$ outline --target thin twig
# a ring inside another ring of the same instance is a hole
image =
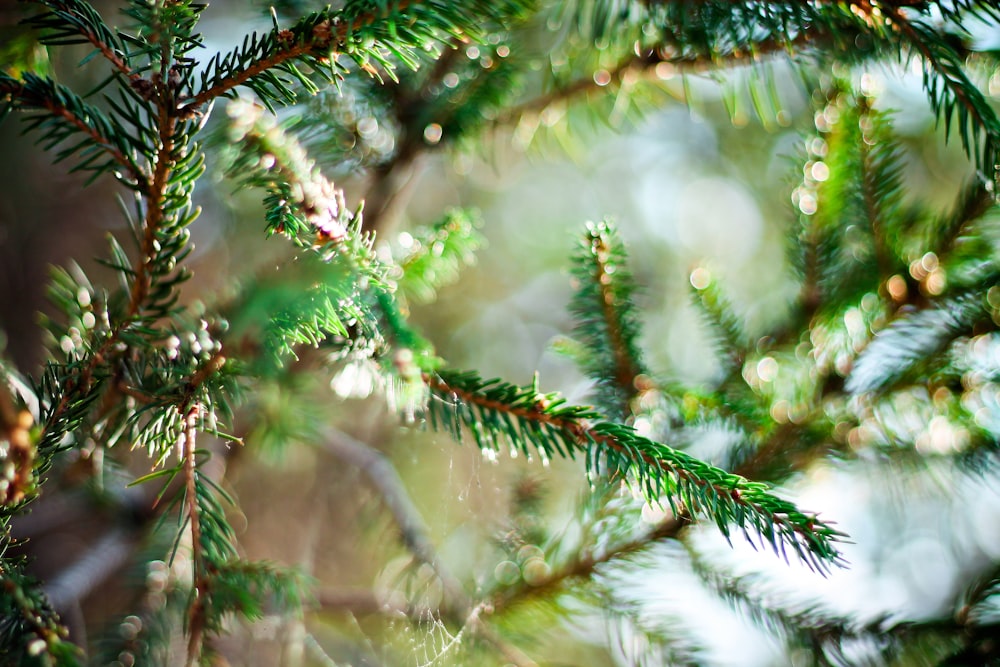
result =
[[[116,527],[109,531],[99,540],[88,548],[86,552],[69,567],[61,571],[58,576],[45,583],[43,589],[51,605],[57,609],[64,610],[84,599],[107,579],[114,572],[126,563],[131,553],[134,539],[124,528]]]
[[[379,452],[341,431],[330,428],[325,433],[322,445],[326,451],[360,469],[379,493],[393,517],[405,545],[417,560],[431,567],[441,582],[444,596],[442,611],[456,622],[472,629],[475,634],[490,643],[511,663],[518,667],[536,667],[537,663],[499,636],[481,617],[484,605],[473,605],[460,583],[444,566],[429,537],[426,525],[392,464]],[[380,603],[370,594],[351,592],[327,593],[319,599],[324,608],[343,607],[352,611],[351,605],[358,605],[361,609],[382,613],[405,613],[412,617],[414,611]]]
[[[624,412],[631,412],[629,405],[637,393],[636,379],[641,373],[639,362],[632,356],[630,346],[625,337],[625,327],[621,318],[622,310],[628,304],[617,304],[612,286],[615,278],[608,270],[607,262],[609,250],[606,239],[599,235],[592,238],[593,247],[594,269],[593,283],[597,288],[599,296],[599,304],[614,359],[614,369],[613,376],[616,384],[622,390],[624,398]]]
[[[205,626],[206,607],[208,592],[208,582],[201,541],[201,532],[197,488],[196,433],[200,409],[198,405],[192,405],[187,411],[185,418],[185,429],[179,446],[183,460],[183,471],[185,482],[186,513],[191,535],[191,557],[194,591],[188,613],[187,627],[189,636],[187,651],[187,664],[191,667],[195,667],[200,656]]]
[[[774,525],[780,526],[785,534],[802,540],[803,546],[810,551],[814,545],[810,542],[811,533],[795,523],[786,513],[774,513],[764,508],[757,502],[735,489],[717,484],[696,475],[675,463],[654,456],[646,452],[629,449],[613,436],[596,430],[592,424],[586,420],[566,418],[546,412],[542,406],[529,404],[513,405],[486,397],[449,384],[438,376],[424,373],[423,379],[428,388],[442,395],[455,397],[463,403],[477,406],[558,430],[573,437],[575,447],[586,453],[592,444],[634,459],[662,472],[670,472],[682,481],[711,491],[719,497],[730,497],[738,505],[760,515],[768,516]]]
[[[493,596],[491,604],[495,612],[500,612],[527,600],[550,596],[572,582],[590,578],[604,565],[622,559],[639,552],[658,541],[677,538],[685,527],[692,523],[685,511],[679,515],[667,517],[650,530],[635,538],[619,544],[599,553],[583,552],[577,558],[546,577],[533,581],[531,585],[523,584],[518,587],[504,590]]]
[[[448,599],[467,608],[469,603],[461,584],[444,567],[429,537],[427,526],[406,490],[393,465],[381,453],[341,431],[331,428],[324,433],[322,445],[325,450],[362,471],[379,493],[380,497],[392,515],[404,544],[417,560],[430,566],[441,581]]]

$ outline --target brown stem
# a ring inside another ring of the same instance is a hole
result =
[[[191,667],[196,667],[201,652],[206,618],[206,601],[209,593],[208,580],[201,541],[201,532],[197,490],[196,434],[200,407],[196,404],[187,409],[185,416],[185,429],[181,440],[178,444],[181,450],[185,483],[185,494],[187,519],[189,523],[192,543],[191,552],[194,591],[188,613],[188,629],[187,664]]]
[[[702,72],[714,67],[735,67],[749,65],[757,62],[763,58],[812,46],[830,35],[814,31],[803,31],[790,40],[773,38],[754,44],[752,50],[744,51],[738,50],[725,54],[678,56],[669,42],[644,49],[641,54],[629,56],[607,71],[608,77],[595,78],[589,77],[578,79],[560,88],[510,107],[497,117],[497,125],[513,122],[525,115],[539,112],[556,103],[603,89],[619,87],[627,80],[637,76],[647,76],[661,64],[671,66],[676,73]]]
[[[341,431],[330,428],[323,441],[323,447],[333,455],[361,470],[376,489],[391,514],[399,530],[404,544],[417,560],[431,567],[441,581],[450,602],[467,610],[471,605],[458,580],[446,569],[437,553],[429,536],[427,527],[391,462],[381,453]]]
[[[133,267],[135,278],[131,287],[128,309],[129,319],[139,315],[151,286],[153,262],[155,258],[156,237],[165,219],[164,207],[169,179],[175,160],[173,153],[174,149],[174,135],[177,121],[165,104],[160,105],[157,124],[161,144],[157,154],[144,226],[144,231],[140,253]]]
[[[151,274],[156,236],[165,218],[164,206],[166,189],[175,159],[173,155],[174,145],[173,137],[177,121],[171,113],[167,103],[161,99],[157,123],[161,144],[158,151],[152,181],[146,193],[147,208],[140,254],[133,267],[134,278],[131,286],[129,303],[123,318],[104,340],[75,378],[69,380],[62,397],[50,416],[47,425],[56,422],[68,407],[75,396],[84,395],[90,391],[94,373],[100,365],[107,362],[107,357],[117,344],[124,329],[140,314],[151,285]]]
[[[445,567],[431,541],[425,523],[393,466],[380,452],[338,430],[329,429],[322,444],[326,450],[362,471],[377,490],[392,515],[407,549],[420,562],[430,566],[441,582],[444,596],[442,612],[455,622],[471,628],[475,634],[488,642],[510,662],[518,667],[537,667],[537,663],[516,647],[503,640],[481,617],[482,605],[474,606],[461,584]],[[427,610],[388,606],[378,601],[369,591],[343,591],[320,596],[320,604],[325,610],[339,609],[362,614],[403,612],[415,618],[426,617]]]
[[[614,378],[616,383],[624,392],[626,406],[622,406],[624,412],[628,412],[628,404],[637,392],[635,379],[641,373],[637,360],[632,357],[624,335],[623,324],[619,316],[620,311],[616,309],[615,297],[612,287],[614,278],[608,271],[606,262],[609,250],[605,241],[601,237],[593,238],[595,263],[594,282],[598,289],[603,317],[615,361]]]
[[[389,162],[376,166],[365,196],[365,227],[370,231],[386,234],[392,232],[392,221],[397,218],[396,212],[404,209],[419,175],[421,159],[429,149],[423,138],[424,128],[419,124],[426,121],[426,112],[428,104],[420,93],[439,84],[442,80],[455,66],[464,53],[460,43],[451,43],[435,62],[433,68],[416,89],[408,89],[399,84],[392,87],[393,105],[401,131],[397,141],[399,147]]]

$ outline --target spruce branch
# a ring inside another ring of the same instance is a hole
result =
[[[310,90],[316,90],[310,76],[299,69],[300,65],[311,68],[313,73],[333,82],[348,70],[338,60],[343,53],[369,74],[379,76],[371,61],[393,78],[393,64],[386,55],[390,54],[412,69],[417,63],[415,53],[449,37],[466,39],[477,34],[485,17],[498,21],[521,10],[521,2],[509,0],[497,4],[475,0],[465,3],[435,3],[418,0],[401,0],[390,5],[356,0],[337,10],[329,9],[306,16],[287,29],[276,28],[266,35],[248,37],[241,46],[223,58],[217,56],[202,75],[202,88],[181,108],[181,116],[241,85],[249,86],[259,94],[265,104],[295,102],[296,96],[287,83],[293,81]]]
[[[635,537],[628,540],[600,550],[584,549],[563,566],[550,572],[546,577],[532,580],[530,585],[524,582],[500,590],[491,597],[490,603],[497,613],[534,599],[547,599],[578,581],[587,581],[600,572],[603,567],[632,557],[644,551],[657,542],[678,538],[685,527],[691,524],[691,519],[685,510],[678,514],[667,517],[654,526]]]
[[[707,283],[691,287],[693,302],[701,312],[713,335],[712,337],[716,343],[717,356],[721,361],[727,378],[731,378],[741,370],[748,352],[748,338],[747,333],[732,304],[714,278],[709,278]]]
[[[50,46],[83,43],[89,43],[109,62],[116,71],[134,81],[139,78],[139,74],[133,71],[129,61],[129,55],[120,37],[108,27],[98,11],[89,3],[84,0],[30,0],[35,4],[44,6],[48,11],[31,18],[27,23],[43,31],[42,43]]]
[[[167,217],[165,209],[167,205],[169,180],[175,161],[176,119],[171,116],[166,107],[161,105],[159,109],[157,121],[157,130],[160,140],[160,145],[156,155],[140,245],[140,253],[133,266],[133,280],[127,310],[129,316],[138,316],[144,306],[152,286],[154,266],[158,254],[157,250],[159,232]]]
[[[65,432],[81,422],[87,411],[86,406],[95,400],[106,379],[117,375],[102,370],[115,366],[112,360],[126,356],[118,344],[129,337],[129,332],[145,318],[152,319],[166,315],[176,299],[173,287],[188,276],[182,269],[176,269],[176,263],[186,256],[185,248],[189,235],[184,228],[194,217],[184,206],[189,202],[190,188],[170,183],[173,167],[182,164],[184,178],[195,178],[201,172],[197,154],[179,157],[175,148],[175,120],[161,109],[159,120],[162,142],[146,202],[146,211],[141,230],[140,251],[129,270],[118,269],[127,277],[128,300],[121,317],[112,323],[109,331],[101,333],[94,331],[93,349],[87,357],[60,369],[53,367],[54,377],[59,377],[59,388],[47,396],[59,396],[58,402],[47,412],[43,427],[43,442],[55,444]],[[117,379],[110,384],[110,391],[116,391],[120,383]],[[65,419],[69,411],[75,415],[71,420]]]
[[[424,304],[432,302],[441,288],[457,281],[462,269],[475,263],[476,253],[486,242],[479,230],[482,224],[477,214],[456,209],[447,212],[441,220],[431,226],[417,228],[409,232],[406,246],[402,248],[403,255],[398,262],[397,293],[407,301]]]
[[[870,109],[867,100],[844,94],[835,96],[828,107],[838,118],[824,137],[828,149],[821,162],[827,176],[819,180],[807,178],[805,185],[797,191],[797,197],[812,197],[815,204],[813,213],[805,223],[807,240],[814,264],[807,269],[814,272],[823,312],[834,312],[858,301],[880,279],[906,267],[889,246],[889,236],[898,232],[902,214],[900,205],[902,156],[898,144],[890,138],[888,120],[884,115]],[[885,144],[872,147],[877,141]]]
[[[969,181],[959,194],[954,205],[950,210],[934,219],[927,227],[924,249],[935,253],[941,263],[947,263],[953,254],[959,254],[963,249],[963,242],[971,237],[978,241],[976,250],[980,250],[979,246],[982,242],[976,228],[990,212],[996,210],[997,204],[992,188],[987,187],[987,181],[981,178],[974,178]],[[989,255],[988,248],[984,247],[980,249]]]
[[[789,41],[765,40],[757,44],[754,51],[735,51],[725,56],[698,54],[676,53],[671,42],[665,42],[642,48],[639,54],[631,53],[610,67],[597,69],[571,81],[556,85],[549,91],[506,107],[496,117],[496,125],[510,124],[539,113],[552,106],[612,90],[621,90],[641,79],[657,82],[678,75],[685,76],[705,73],[714,67],[738,68],[748,66],[757,66],[768,58],[782,56],[814,44],[820,46],[821,38],[812,32],[803,32]]]
[[[432,395],[427,407],[430,426],[447,430],[459,439],[465,426],[481,449],[497,449],[502,443],[521,449],[529,456],[528,443],[547,458],[557,455],[572,458],[582,452],[592,473],[601,469],[630,483],[634,482],[650,503],[661,503],[664,496],[675,517],[685,511],[710,516],[725,536],[730,534],[730,522],[738,525],[753,545],[749,530],[753,528],[761,545],[768,544],[775,552],[787,558],[787,549],[810,567],[823,573],[840,561],[834,545],[845,536],[813,515],[805,514],[789,502],[768,493],[766,485],[733,475],[667,446],[639,435],[629,427],[604,421],[598,414],[587,407],[569,406],[556,395],[541,395],[534,387],[522,388],[496,380],[483,380],[474,374],[441,372],[423,375]]]
[[[77,667],[82,664],[81,651],[67,640],[67,633],[51,605],[45,598],[36,582],[24,574],[18,566],[4,559],[0,564],[0,645],[0,655],[11,664],[26,665],[40,662],[61,667]]]
[[[960,333],[972,330],[975,323],[989,317],[982,295],[977,289],[940,299],[929,307],[901,315],[877,335],[858,356],[845,383],[845,390],[851,394],[886,391],[908,376],[914,367],[930,361],[949,346]]]
[[[260,187],[268,191],[267,206],[268,234],[284,234],[302,247],[320,246],[324,244],[341,245],[355,226],[360,226],[360,217],[347,208],[343,191],[325,177],[300,143],[280,126],[274,117],[265,113],[263,108],[248,101],[238,100],[230,103],[226,111],[232,120],[227,133],[227,140],[238,148],[227,170],[228,174],[236,179],[239,187]],[[370,240],[361,238],[362,245],[370,246]]]
[[[329,429],[321,440],[323,449],[345,462],[359,469],[376,489],[393,518],[405,546],[418,561],[431,567],[441,582],[450,605],[456,605],[468,609],[471,605],[460,583],[444,566],[433,545],[425,522],[414,504],[391,462],[378,451],[338,430]]]
[[[870,108],[869,99],[859,96],[856,100],[860,115],[858,120],[862,133],[857,144],[861,157],[861,185],[864,215],[872,232],[872,251],[881,275],[890,275],[901,266],[889,245],[889,238],[898,228],[901,215],[901,200],[903,192],[903,180],[902,173],[904,162],[902,151],[891,135],[890,123],[885,115]]]
[[[4,369],[0,368],[0,432],[0,513],[0,531],[4,528],[7,517],[25,500],[30,500],[37,488],[38,478],[36,467],[41,462],[45,466],[45,461],[38,462],[39,454],[37,440],[31,432],[34,418],[28,410],[20,408],[8,385],[9,379]]]
[[[638,345],[640,324],[633,303],[635,285],[627,265],[627,256],[614,224],[607,219],[598,223],[588,223],[587,230],[573,259],[573,277],[577,287],[569,307],[575,318],[574,333],[588,350],[584,370],[598,385],[596,401],[613,419],[623,421],[630,412],[629,403],[637,393],[639,376],[645,374]]]
[[[1000,148],[1000,120],[991,105],[966,74],[966,54],[959,50],[948,36],[939,33],[924,21],[914,21],[902,10],[889,4],[883,8],[884,14],[897,29],[905,44],[924,59],[923,83],[939,122],[943,120],[948,137],[954,121],[963,148],[987,178],[997,180],[996,170]]]
[[[987,655],[994,648],[985,640],[997,629],[994,621],[980,623],[969,614],[970,607],[961,608],[954,614],[909,621],[889,614],[862,619],[840,614],[813,601],[802,601],[773,588],[758,575],[744,575],[736,576],[718,571],[705,559],[689,551],[694,570],[713,592],[770,636],[784,636],[791,647],[801,646],[817,652],[833,665],[857,661],[858,657],[849,647],[851,642],[857,642],[872,637],[878,637],[880,641],[868,646],[884,662],[899,661],[906,655],[907,647],[924,638],[935,637],[952,639],[952,645],[938,650],[940,654],[932,664],[971,664],[967,662],[952,663],[948,659],[949,654],[975,656]]]
[[[92,171],[91,179],[118,166],[123,172],[118,179],[132,189],[145,193],[150,191],[146,176],[136,161],[135,149],[126,130],[99,110],[88,104],[67,88],[49,79],[25,72],[21,80],[0,72],[0,119],[13,111],[40,111],[24,120],[30,130],[41,134],[39,141],[48,150],[69,141],[69,146],[59,148],[55,158],[57,162],[76,156],[81,160],[72,171]]]
[[[631,14],[605,8],[588,33],[582,15],[591,8],[589,4],[580,5],[577,28],[585,42],[608,41],[622,55],[614,65],[595,66],[580,77],[559,85],[549,92],[511,107],[500,117],[503,122],[515,121],[523,116],[534,114],[562,101],[607,89],[623,90],[641,77],[669,78],[675,75],[701,74],[725,68],[758,67],[780,57],[796,62],[828,59],[833,54],[852,62],[871,54],[857,50],[856,39],[878,43],[877,23],[869,19],[870,8],[866,3],[730,2],[726,0],[666,0],[654,3],[630,3]]]

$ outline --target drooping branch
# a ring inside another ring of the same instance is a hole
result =
[[[910,48],[916,51],[925,60],[924,85],[939,120],[943,120],[948,133],[954,119],[963,149],[976,160],[977,165],[987,177],[994,180],[998,177],[995,171],[1000,150],[1000,120],[990,104],[970,79],[965,69],[966,55],[957,51],[951,41],[947,41],[924,23],[912,21],[900,9],[889,4],[883,11]]]
[[[844,534],[768,492],[766,485],[731,474],[636,433],[631,427],[602,421],[599,415],[587,408],[568,406],[556,395],[539,395],[533,388],[523,389],[496,380],[484,381],[472,374],[442,373],[422,376],[433,396],[428,408],[431,427],[446,429],[460,438],[463,427],[468,428],[479,446],[489,450],[505,443],[524,448],[530,443],[545,457],[585,455],[591,471],[601,470],[637,485],[651,503],[667,502],[675,516],[684,511],[708,515],[725,535],[729,535],[730,523],[736,523],[750,539],[748,529],[753,529],[760,540],[787,558],[786,546],[808,566],[823,572],[840,561],[834,545]]]

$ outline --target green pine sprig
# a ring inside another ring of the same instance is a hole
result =
[[[967,32],[963,35],[952,35],[935,26],[931,15],[925,15],[916,20],[899,8],[889,4],[884,9],[885,15],[896,29],[901,42],[913,53],[919,54],[924,63],[923,83],[936,116],[945,126],[946,136],[950,136],[953,127],[958,135],[963,149],[974,160],[977,167],[987,178],[995,179],[1000,143],[1000,118],[981,91],[970,79],[966,70],[969,53],[956,38],[970,38]],[[996,17],[996,7],[983,13]],[[956,24],[952,23],[949,27],[954,29]],[[939,6],[947,3],[932,3]]]
[[[433,428],[448,431],[459,440],[466,429],[481,449],[495,451],[505,444],[530,456],[532,448],[548,459],[554,457],[573,458],[582,453],[591,472],[600,472],[636,485],[651,503],[667,502],[675,516],[685,511],[710,517],[727,537],[732,523],[741,528],[751,543],[765,544],[786,558],[789,550],[810,567],[822,572],[840,563],[835,544],[844,538],[843,533],[768,492],[768,486],[723,471],[682,452],[639,435],[633,428],[605,421],[589,407],[568,405],[559,395],[538,393],[537,387],[520,387],[498,380],[484,380],[474,373],[440,371],[423,377],[432,394],[427,409],[428,422]]]
[[[371,264],[375,261],[370,249],[371,241],[354,228],[360,224],[360,216],[347,207],[342,190],[326,178],[301,144],[261,107],[248,101],[233,101],[227,110],[232,121],[226,131],[226,141],[237,148],[231,154],[226,173],[235,179],[239,187],[259,187],[266,191],[268,234],[283,234],[301,247],[314,247],[329,243],[336,246],[346,245],[347,236],[358,236],[355,245],[367,247],[366,257],[357,258],[363,263]]]
[[[869,109],[865,100],[846,96],[837,96],[823,113],[835,119],[824,136],[828,151],[822,160],[813,161],[809,170],[816,203],[808,221],[808,236],[815,247],[817,283],[824,309],[832,312],[858,300],[882,274],[889,274],[906,267],[895,255],[887,239],[896,226],[899,215],[898,196],[902,187],[899,150],[892,140],[877,146],[880,140],[887,139],[886,119],[880,114]]]
[[[749,337],[744,324],[736,313],[733,305],[715,278],[711,276],[706,283],[696,286],[692,285],[693,302],[701,313],[711,332],[718,358],[726,375],[730,377],[741,369],[746,358],[749,348]]]
[[[575,291],[569,306],[575,321],[573,334],[585,350],[581,359],[584,371],[596,384],[595,402],[612,418],[622,421],[629,413],[629,403],[638,391],[636,384],[640,376],[647,374],[638,344],[640,325],[634,302],[636,287],[628,267],[626,250],[613,222],[606,219],[598,223],[589,223],[572,260]]]
[[[38,14],[25,22],[42,33],[41,43],[51,46],[88,43],[95,48],[94,54],[85,58],[84,63],[98,53],[104,57],[116,71],[127,76],[132,75],[131,56],[122,38],[108,26],[98,11],[89,3],[82,0],[34,0],[34,3],[45,7],[48,11]]]
[[[0,119],[15,111],[28,112],[24,119],[27,131],[38,135],[38,142],[46,149],[56,149],[56,162],[73,158],[77,161],[72,170],[91,172],[90,181],[103,174],[114,171],[122,183],[135,190],[147,193],[149,186],[148,179],[137,158],[145,147],[132,140],[132,133],[113,116],[109,116],[85,101],[66,87],[48,78],[25,72],[19,79],[0,72]]]
[[[341,58],[376,77],[382,72],[394,79],[396,62],[412,69],[418,65],[419,53],[448,38],[473,39],[479,34],[484,20],[501,21],[522,11],[524,3],[513,0],[496,3],[473,0],[451,3],[435,3],[416,0],[392,3],[352,0],[339,9],[328,9],[305,16],[287,28],[277,26],[267,34],[247,36],[242,45],[226,55],[214,57],[200,75],[200,87],[184,108],[192,110],[240,86],[248,86],[269,107],[294,103],[298,98],[294,86],[313,92],[318,88],[315,81],[334,82],[352,70]]]
[[[23,573],[20,566],[3,557],[0,561],[0,586],[2,590],[0,597],[0,657],[6,664],[30,667],[79,667],[83,663],[81,650],[68,640],[66,631],[55,612],[48,603],[37,582]]]
[[[932,306],[902,315],[879,333],[858,356],[849,375],[845,381],[845,390],[853,394],[872,392],[885,392],[913,375],[914,369],[933,362],[959,336],[972,330],[976,323],[988,318],[989,314],[980,290],[972,290],[937,300]]]

